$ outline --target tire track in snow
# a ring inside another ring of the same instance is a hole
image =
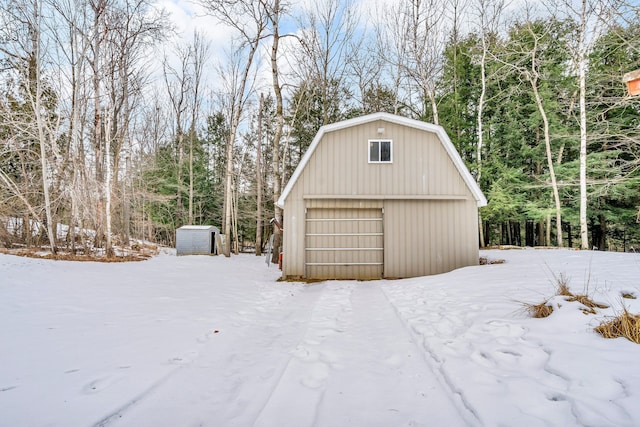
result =
[[[319,292],[304,292],[305,288],[299,284],[277,283],[259,284],[261,290],[255,298],[247,300],[247,308],[239,311],[233,320],[234,327],[214,335],[207,333],[205,337],[197,338],[198,348],[196,352],[188,351],[189,356],[179,365],[140,394],[105,416],[93,426],[100,427],[123,425],[150,426],[166,425],[245,426],[250,424],[269,395],[290,357],[291,349],[299,340],[308,322],[310,307],[315,304]],[[279,329],[283,329],[284,333],[273,333]],[[292,304],[294,297],[297,305]]]
[[[462,418],[470,425],[482,425],[477,410],[466,397],[463,390],[458,387],[443,368],[443,361],[441,357],[431,346],[427,338],[418,332],[415,328],[410,326],[408,322],[404,317],[396,304],[393,303],[388,293],[383,287],[381,291],[388,303],[392,308],[398,321],[402,324],[407,334],[412,337],[412,341],[426,363],[439,381],[440,384],[448,395],[451,402],[457,407]],[[423,344],[418,346],[417,341]],[[453,325],[454,328],[459,325]]]
[[[430,426],[437,425],[460,426],[471,424],[460,412],[430,366],[424,364],[423,355],[377,283],[347,282],[328,282],[315,306],[307,332],[297,347],[291,360],[267,403],[252,426],[257,427],[283,426],[288,427],[321,427],[329,425],[398,426]]]
[[[323,398],[325,384],[334,366],[335,360],[334,356],[322,348],[323,342],[332,335],[343,332],[351,310],[349,298],[355,286],[353,282],[322,282],[322,292],[315,304],[304,335],[292,351],[291,357],[261,410],[252,425],[256,427],[269,427],[274,425],[296,427],[310,426],[315,425],[319,405]],[[290,399],[295,395],[295,406]]]

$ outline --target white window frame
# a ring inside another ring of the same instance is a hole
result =
[[[388,164],[393,163],[393,140],[388,138],[384,139],[368,139],[367,150],[368,163],[373,164]],[[371,160],[371,142],[379,142],[378,153],[378,158],[382,157],[381,156],[382,150],[382,142],[389,142],[390,158],[388,161],[378,160]]]

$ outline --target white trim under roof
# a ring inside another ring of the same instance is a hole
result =
[[[436,133],[439,137],[446,151],[456,167],[477,202],[478,207],[487,206],[487,200],[475,180],[470,173],[450,139],[442,126],[432,124],[387,113],[380,112],[322,126],[319,130],[284,189],[276,204],[276,205],[283,209],[285,201],[302,172],[306,166],[319,143],[325,133],[367,123],[378,120],[382,120],[397,124],[415,128],[426,131]]]

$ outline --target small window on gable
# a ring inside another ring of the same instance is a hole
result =
[[[369,163],[392,163],[392,140],[369,140]]]

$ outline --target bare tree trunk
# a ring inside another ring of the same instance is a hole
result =
[[[261,93],[259,101],[258,119],[257,128],[258,126],[256,149],[256,187],[257,197],[256,230],[256,235],[255,250],[256,256],[261,256],[262,242],[262,227],[263,223],[262,202],[262,150],[261,148],[263,135],[262,134],[264,101],[263,93],[262,95]]]
[[[111,151],[109,147],[111,146],[111,125],[112,117],[110,111],[107,115],[105,122],[105,144],[106,148],[105,152],[106,170],[106,175],[103,189],[105,202],[105,210],[106,234],[105,253],[106,257],[110,258],[114,256],[114,253],[112,245],[112,227],[111,204],[112,199],[111,192],[111,181],[112,177],[111,160]]]
[[[536,104],[543,121],[543,130],[545,145],[546,158],[550,176],[556,214],[556,219],[557,247],[563,247],[561,216],[561,207],[551,148],[551,141],[548,116],[547,116],[538,87],[539,75],[539,71],[537,67],[538,39],[534,36],[534,46],[531,52],[531,66],[530,70],[520,71],[530,83]],[[547,244],[550,244],[550,240],[547,236]],[[548,229],[550,224],[548,222]]]
[[[99,0],[90,3],[93,13],[94,22],[93,23],[93,57],[90,63],[93,74],[92,78],[93,88],[93,141],[95,156],[95,176],[96,184],[99,188],[103,183],[104,148],[102,130],[101,104],[102,53],[103,31],[106,31],[102,22],[106,7],[106,0]],[[97,208],[95,212],[95,245],[101,245],[104,231],[104,225],[103,216],[104,208],[102,196],[98,196],[97,204]]]
[[[486,93],[486,53],[487,51],[485,35],[483,32],[482,39],[482,44],[483,48],[480,65],[481,67],[481,93],[478,101],[477,112],[477,149],[476,153],[477,171],[476,180],[480,186],[480,182],[482,173],[482,160],[483,138],[483,112]],[[484,230],[482,224],[482,218],[479,212],[478,217],[480,247],[485,247]]]
[[[281,188],[282,172],[280,166],[280,143],[282,136],[284,123],[282,91],[279,81],[279,70],[277,61],[280,37],[279,32],[280,0],[275,0],[273,6],[270,17],[272,23],[273,39],[271,54],[271,61],[273,88],[276,100],[276,126],[273,141],[274,193],[273,197],[274,203],[274,214],[277,222],[282,224],[282,210],[276,203],[281,194]],[[274,231],[274,248],[271,262],[278,263],[280,250],[282,243],[282,234],[279,228],[275,226]]]
[[[581,244],[581,249],[585,250],[589,249],[588,238],[587,210],[587,192],[586,179],[587,157],[587,129],[586,106],[586,65],[585,42],[584,38],[586,29],[584,16],[586,4],[586,0],[582,0],[582,11],[579,47],[578,70],[579,68],[579,85],[580,93],[579,97],[580,115],[580,140],[579,161],[580,203],[579,215]]]
[[[480,184],[482,173],[482,153],[484,141],[483,117],[487,87],[486,65],[488,50],[487,37],[495,31],[505,3],[501,0],[478,0],[477,6],[478,16],[480,19],[480,25],[482,52],[480,61],[481,81],[481,91],[477,107],[477,145],[476,154],[477,170],[476,181]],[[479,213],[479,232],[480,246],[484,248],[485,244],[484,227],[483,227],[481,215]]]
[[[46,117],[43,116],[43,110],[47,110],[43,103],[43,92],[41,74],[41,23],[40,19],[42,15],[41,10],[41,3],[35,0],[32,4],[33,8],[33,25],[31,37],[31,41],[33,50],[33,63],[28,65],[33,68],[33,81],[27,83],[35,85],[34,99],[32,99],[32,105],[35,115],[40,151],[40,160],[42,172],[42,188],[44,197],[46,222],[50,249],[53,254],[57,252],[56,243],[56,236],[54,233],[54,222],[51,207],[50,184],[49,175],[51,172],[47,158],[47,148],[49,137],[47,130]],[[32,73],[29,72],[28,78],[31,78]]]
[[[194,189],[193,158],[193,147],[195,131],[192,124],[192,128],[190,132],[189,145],[189,184],[188,217],[188,223],[193,225],[194,221],[193,207]]]
[[[232,80],[233,87],[229,88],[231,93],[231,101],[229,107],[231,114],[226,151],[224,230],[226,235],[225,244],[223,250],[225,256],[229,257],[231,252],[231,238],[232,228],[231,219],[233,196],[233,149],[239,124],[244,110],[249,82],[249,76],[255,55],[265,30],[265,5],[261,2],[254,2],[247,0],[199,0],[199,3],[225,24],[233,28],[241,35],[242,41],[248,50],[242,72],[237,80]],[[241,21],[237,20],[238,13],[247,19]],[[255,28],[251,29],[247,22],[254,24]]]
[[[555,204],[556,218],[557,247],[563,247],[562,229],[561,222],[561,208],[558,187],[553,162],[550,137],[549,124],[545,109],[544,109],[537,85],[537,76],[529,80],[531,84],[538,109],[543,119],[544,131],[545,146],[547,161],[547,165],[549,169],[554,200]],[[549,236],[546,240],[550,243]],[[548,229],[546,233],[551,233]],[[548,221],[548,228],[550,224]]]
[[[190,138],[189,169],[189,210],[188,215],[190,224],[193,224],[195,220],[194,215],[194,208],[193,204],[194,194],[194,177],[193,154],[194,144],[196,137],[196,123],[198,119],[200,107],[200,101],[199,96],[201,83],[205,62],[207,58],[209,49],[209,45],[204,42],[201,34],[197,32],[194,33],[192,50],[193,62],[193,95],[191,115]]]
[[[123,209],[124,234],[125,244],[130,247],[131,237],[130,223],[131,221],[131,199],[133,196],[133,192],[127,193],[128,188],[130,190],[131,185],[130,181],[131,171],[131,160],[130,153],[128,153],[125,159],[126,177],[123,184],[123,200],[124,204]]]
[[[228,138],[226,150],[225,188],[225,217],[224,224],[225,242],[223,250],[225,256],[230,257],[231,253],[232,223],[231,223],[233,192],[232,178],[233,176],[233,151],[236,129],[235,125],[232,123],[230,134]]]

